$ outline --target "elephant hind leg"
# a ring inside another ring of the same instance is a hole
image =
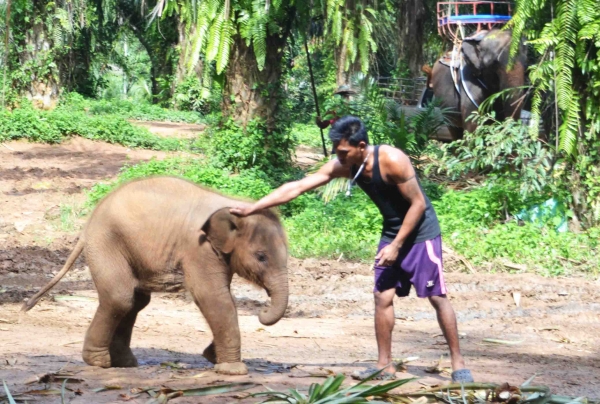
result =
[[[102,253],[102,251],[114,251],[114,249],[95,249],[95,253],[86,256],[94,282],[98,291],[99,305],[86,334],[82,354],[83,359],[88,365],[108,368],[114,365],[111,359],[110,349],[113,338],[123,319],[131,313],[136,305],[135,296],[135,289],[138,283],[133,276],[131,269],[124,257],[117,253]]]
[[[133,308],[123,318],[116,329],[111,343],[109,349],[112,367],[137,367],[138,363],[130,348],[130,345],[133,329],[138,313],[146,307],[149,303],[151,298],[149,294],[136,290],[134,293],[134,301]]]
[[[214,343],[214,340],[213,342],[205,348],[202,355],[207,359],[210,363],[215,364],[217,363],[216,354]]]

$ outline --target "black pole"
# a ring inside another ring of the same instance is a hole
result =
[[[319,108],[315,84],[314,79],[308,46],[306,36],[304,39],[304,43],[306,54],[309,71],[310,76],[311,80],[313,94],[316,108],[317,116],[321,116]],[[321,136],[324,155],[326,157],[328,156],[325,143],[323,130],[319,127]]]

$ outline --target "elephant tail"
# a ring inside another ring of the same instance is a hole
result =
[[[81,253],[84,247],[83,234],[79,239],[74,249],[71,253],[61,271],[55,275],[53,279],[37,293],[25,302],[21,308],[21,311],[25,312],[28,311],[36,305],[40,298],[59,282],[62,277],[71,269],[74,263]]]
[[[427,75],[427,79],[426,84],[428,89],[430,87],[430,83],[432,78],[432,74],[433,68],[430,66],[426,64],[424,64],[421,69],[421,71],[425,73]]]

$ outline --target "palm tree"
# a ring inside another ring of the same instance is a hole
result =
[[[197,60],[202,57],[205,63],[213,64],[217,75],[223,74],[223,113],[245,127],[249,121],[255,118],[264,118],[269,129],[274,129],[279,101],[280,83],[284,50],[288,38],[291,32],[298,8],[306,7],[293,1],[271,0],[187,0],[183,1],[171,0],[158,0],[151,13],[150,20],[176,14],[187,31],[185,49],[182,55],[186,73],[190,73]]]

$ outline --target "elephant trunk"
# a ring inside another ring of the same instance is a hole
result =
[[[283,273],[276,278],[266,283],[266,289],[271,298],[271,303],[270,307],[263,309],[259,315],[259,321],[264,325],[272,325],[278,322],[283,316],[288,306],[289,288],[288,283],[287,270],[284,270]]]

